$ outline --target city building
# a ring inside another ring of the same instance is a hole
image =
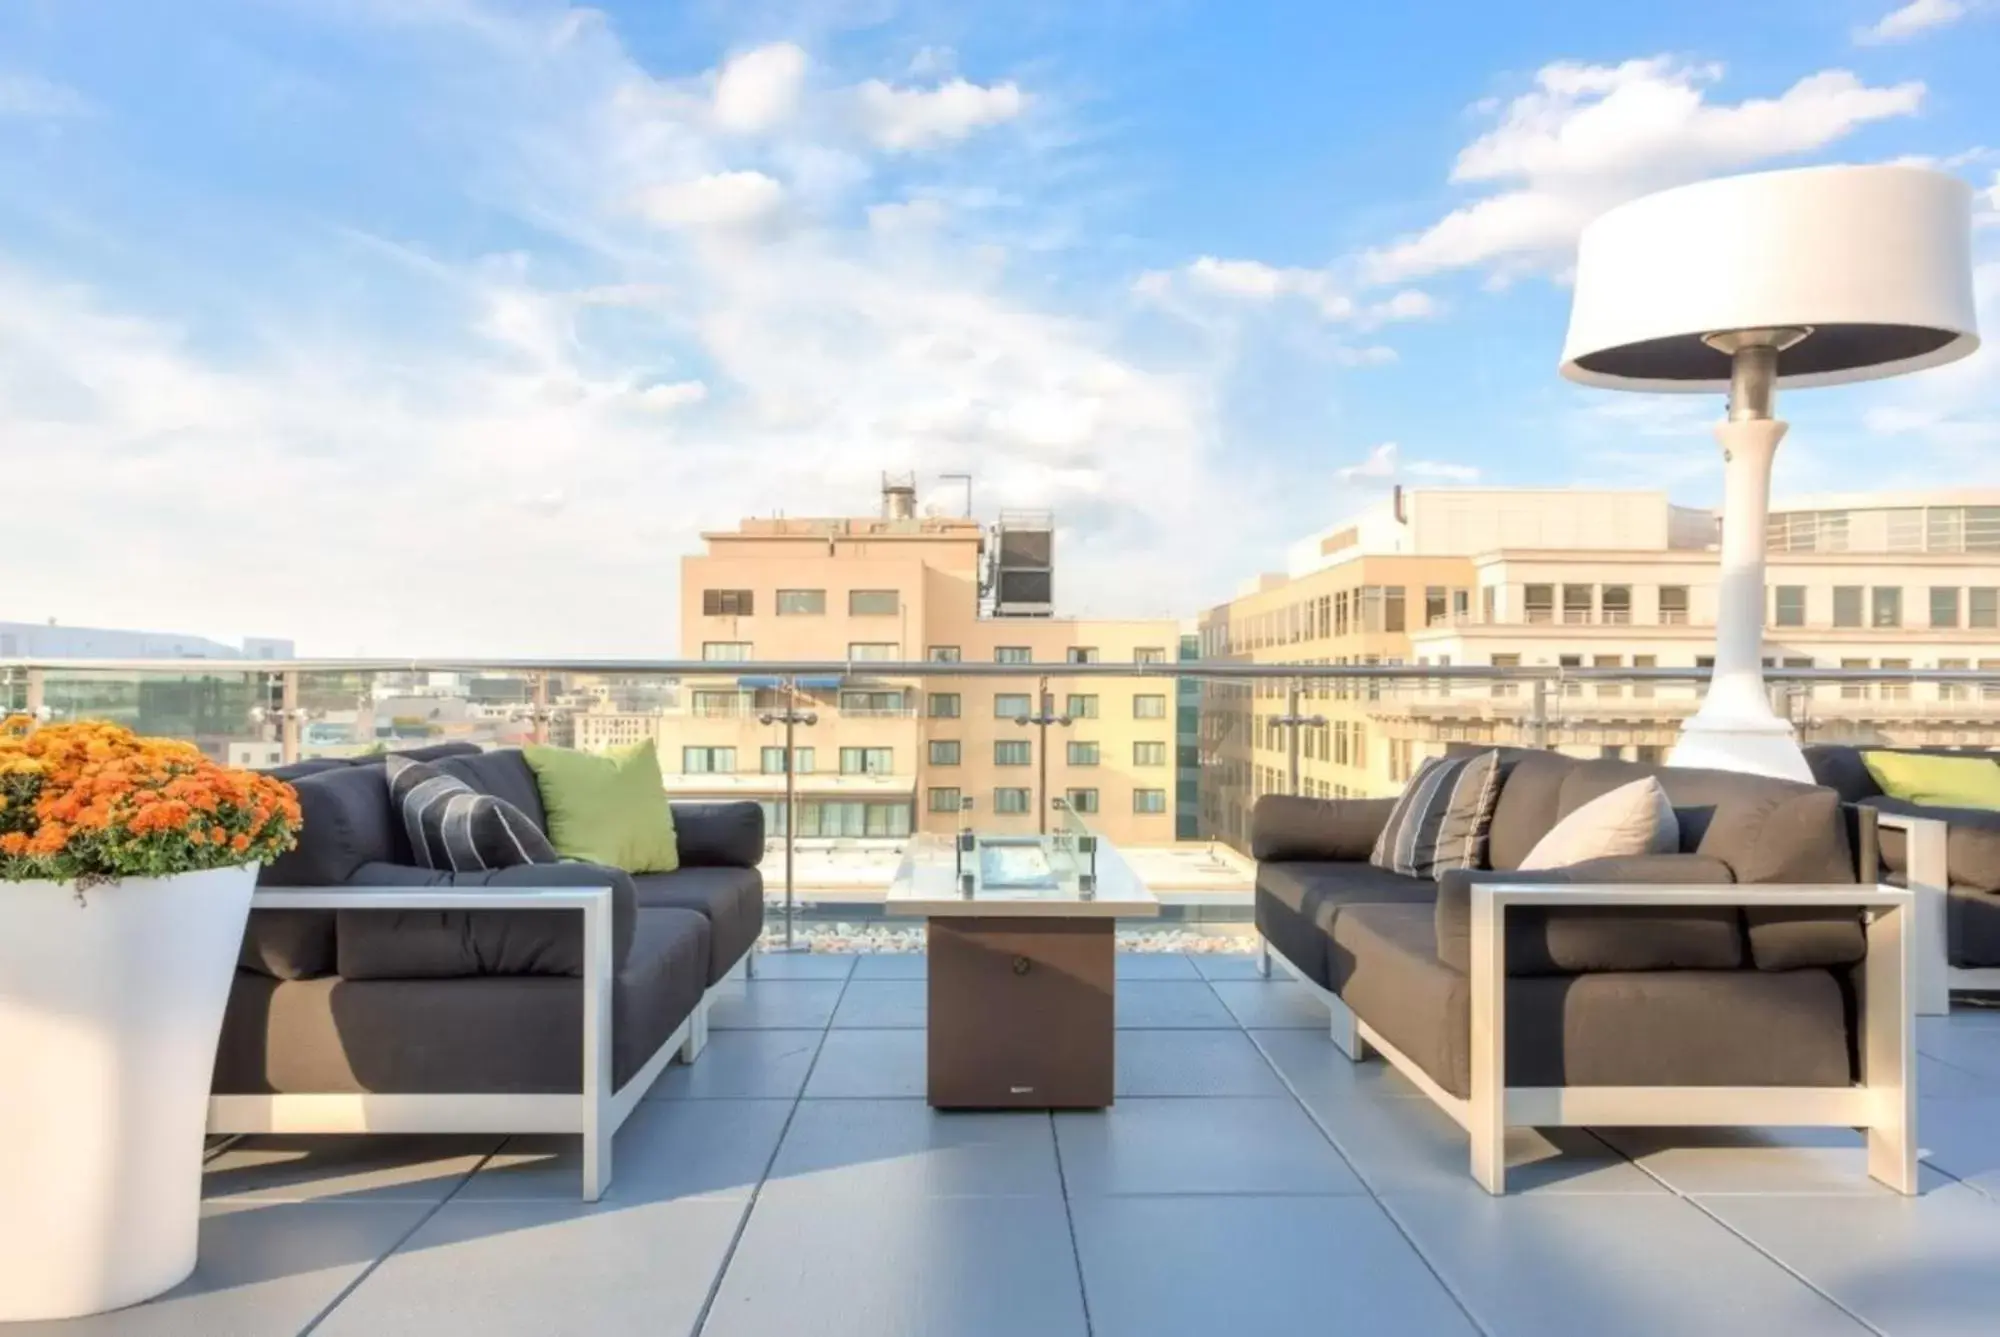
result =
[[[51,621],[42,623],[0,621],[0,658],[59,659],[288,659],[295,656],[292,640],[273,638],[246,638],[240,647],[191,634],[68,626]]]
[[[1175,682],[1063,676],[913,678],[870,671],[870,662],[1009,663],[1171,662],[1182,654],[1182,628],[1172,620],[1084,620],[1043,615],[1053,604],[1052,528],[1045,517],[1004,517],[994,531],[969,518],[915,515],[908,483],[890,482],[880,517],[746,519],[736,529],[704,534],[705,551],[682,559],[682,653],[716,664],[716,674],[684,681],[679,702],[654,712],[590,712],[575,721],[579,746],[658,737],[670,790],[681,796],[751,796],[766,804],[774,834],[784,829],[785,725],[764,720],[789,704],[780,678],[730,673],[732,661],[843,662],[840,674],[799,679],[794,707],[817,721],[794,729],[799,836],[900,837],[915,831],[950,832],[969,820],[986,829],[1030,831],[1062,819],[1049,802],[1061,797],[1087,825],[1121,844],[1160,845],[1175,841],[1183,723],[1192,749],[1194,720]],[[1024,722],[1045,712],[1068,721],[1044,726]]]
[[[1292,548],[1287,569],[1200,619],[1204,655],[1256,663],[1312,662],[1610,670],[1709,667],[1718,574],[1713,512],[1673,505],[1663,493],[1417,488],[1397,493]],[[1766,662],[1776,669],[2000,669],[2000,489],[1815,498],[1773,506],[1768,545]],[[1661,759],[1700,698],[1696,682],[1560,682],[1538,692],[1528,683],[1314,684],[1301,694],[1299,713],[1326,721],[1298,729],[1297,792],[1332,797],[1396,793],[1417,763],[1454,742],[1543,745],[1578,754]],[[2000,741],[2000,688],[1938,684],[1774,682],[1774,701],[1808,740],[1860,740],[1899,744],[1962,744]],[[1288,685],[1269,681],[1206,686],[1203,713],[1202,832],[1240,844],[1256,796],[1292,787]]]

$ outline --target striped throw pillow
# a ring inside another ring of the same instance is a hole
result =
[[[417,862],[423,867],[454,872],[485,871],[522,865],[558,863],[560,859],[545,835],[521,809],[495,796],[479,793],[461,780],[429,764],[392,756],[385,762],[391,803],[403,820]]]
[[[1498,752],[1488,751],[1477,755],[1427,759],[1399,797],[1370,857],[1373,865],[1405,875],[1433,879],[1450,869],[1483,867],[1485,863],[1490,827],[1499,792],[1500,768]]]

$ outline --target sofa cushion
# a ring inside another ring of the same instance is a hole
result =
[[[1564,816],[1551,831],[1540,839],[1518,867],[1523,870],[1552,869],[1599,859],[1675,853],[1679,850],[1679,826],[1662,786],[1652,777],[1644,777],[1605,793]]]
[[[533,771],[546,812],[551,840],[564,855],[622,868],[634,873],[673,872],[680,864],[672,811],[665,799],[655,743],[651,740],[599,755],[561,748],[531,747],[522,754]]]
[[[1862,752],[1861,759],[1882,793],[1889,797],[1928,806],[2000,811],[2000,764],[1985,755],[1954,756],[1869,750]]]
[[[1512,978],[1506,984],[1506,1067],[1510,1086],[1843,1086],[1852,1080],[1845,993],[1831,971],[1674,970]],[[1421,907],[1405,905],[1352,906],[1335,919],[1332,952],[1349,964],[1338,992],[1358,1018],[1454,1096],[1470,1094],[1470,997],[1467,976],[1439,961],[1432,923]]]
[[[554,864],[558,857],[546,837],[527,815],[502,798],[473,790],[467,783],[427,763],[392,757],[384,764],[392,803],[396,807],[420,867],[475,872],[533,864]]]
[[[1947,906],[1948,955],[1951,965],[1969,968],[2000,968],[2000,893],[1988,888],[1954,884],[1948,891]]]
[[[230,998],[218,1050],[213,1089],[220,1095],[317,1092],[573,1094],[580,1090],[583,1064],[581,980],[544,976],[489,976],[477,978],[356,981],[334,978],[286,982],[239,970]],[[699,1005],[704,989],[708,923],[693,912],[665,909],[640,912],[631,954],[615,979],[612,1000],[613,1080],[622,1088]]]
[[[1846,745],[1815,744],[1804,747],[1803,752],[1814,783],[1833,789],[1847,802],[1852,803],[1880,795],[1881,790],[1861,759],[1861,749]]]
[[[1393,798],[1330,800],[1266,794],[1255,801],[1251,821],[1250,854],[1258,861],[1367,861],[1397,801]]]
[[[1434,882],[1407,877],[1359,861],[1269,861],[1258,864],[1253,913],[1258,930],[1277,952],[1320,986],[1330,988],[1326,950],[1332,918],[1344,905],[1375,902],[1429,904],[1437,892]]]
[[[1947,823],[1947,866],[1949,883],[2000,891],[2000,813],[1976,809],[1928,807],[1897,799],[1878,797],[1864,800],[1862,805],[1879,813],[1933,819]],[[1884,827],[1879,832],[1879,846],[1884,870],[1899,880],[1908,878],[1908,842],[1905,832]]]
[[[337,972],[350,979],[445,978],[498,974],[582,975],[582,915],[574,910],[487,910],[465,911],[413,909],[408,911],[344,910],[337,912]],[[576,862],[461,873],[382,863],[363,865],[350,880],[351,886],[375,888],[478,888],[609,887],[613,893],[611,925],[614,969],[622,965],[630,950],[638,902],[633,882],[622,871]]]
[[[354,870],[366,862],[408,857],[408,845],[391,810],[382,770],[378,767],[338,766],[292,780],[303,817],[296,846],[259,871],[258,882],[264,888],[337,886],[346,882]],[[262,909],[250,912],[238,965],[281,979],[306,979],[328,974],[335,969],[336,944],[333,915],[331,911]]]
[[[672,802],[671,806],[681,867],[722,866],[756,868],[764,857],[765,829],[763,806],[753,800]]]
[[[1433,878],[1446,869],[1484,866],[1489,831],[1500,786],[1500,765],[1497,753],[1489,752],[1467,757],[1427,758],[1397,799],[1371,853],[1370,862],[1380,868],[1410,876]]]
[[[437,762],[439,769],[462,780],[476,791],[503,799],[525,814],[546,834],[550,829],[534,774],[518,749],[500,749],[492,751],[451,754]]]
[[[1516,906],[1507,911],[1506,963],[1512,977],[1596,971],[1736,968],[1744,962],[1741,920],[1736,908],[1612,907],[1545,908]],[[1694,853],[1595,859],[1565,868],[1535,871],[1457,870],[1439,880],[1434,922],[1441,960],[1459,972],[1470,969],[1470,885],[1479,882],[1530,882],[1540,884],[1659,884],[1726,885],[1733,881],[1726,864]]]
[[[762,876],[756,869],[731,866],[684,867],[674,872],[636,874],[633,878],[638,904],[643,908],[664,906],[699,911],[710,923],[710,955],[705,984],[718,981],[754,947],[763,930],[764,905]]]
[[[1496,804],[1489,837],[1488,867],[1506,870],[1517,868],[1543,836],[1555,827],[1561,814],[1560,803],[1563,779],[1579,762],[1557,753],[1535,752],[1512,754],[1502,751],[1502,787]]]
[[[1736,881],[1746,883],[1853,884],[1858,870],[1839,796],[1823,787],[1746,773],[1670,767],[1653,769],[1616,761],[1580,761],[1564,780],[1562,798],[1565,813],[1640,773],[1652,773],[1664,787],[1681,823],[1682,846],[1727,862]],[[1743,911],[1753,960],[1763,970],[1851,964],[1865,956],[1865,938],[1857,911],[1753,908]]]

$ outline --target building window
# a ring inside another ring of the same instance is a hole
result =
[[[1071,740],[1067,744],[1067,761],[1070,766],[1079,767],[1093,767],[1100,764],[1100,745],[1096,742]]]
[[[1924,513],[1921,508],[1897,508],[1882,511],[1885,521],[1885,548],[1891,552],[1918,552],[1923,550],[1925,535]]]
[[[1804,586],[1777,586],[1774,590],[1774,625],[1780,627],[1803,627],[1805,623],[1805,611],[1806,591]]]
[[[1133,744],[1133,764],[1137,766],[1164,766],[1166,762],[1166,743],[1159,741],[1138,741]]]
[[[1031,740],[1023,739],[1014,740],[997,740],[994,744],[994,765],[999,766],[1025,766],[1030,764],[1032,760]]]
[[[1975,587],[1968,590],[1967,611],[1967,626],[1976,629],[1994,629],[2000,626],[2000,588],[1990,587]]]
[[[751,590],[718,590],[712,589],[703,591],[703,615],[708,616],[747,616],[753,613],[753,595]]]
[[[736,767],[734,747],[683,747],[683,772],[687,774],[721,774],[734,773]]]
[[[909,801],[809,800],[800,805],[800,835],[811,837],[851,837],[900,838],[910,835],[911,814]]]
[[[744,694],[734,689],[722,690],[708,690],[698,689],[692,692],[690,700],[690,713],[697,717],[706,718],[728,717],[743,713],[747,699]]]
[[[751,659],[752,645],[747,642],[722,642],[711,641],[703,643],[702,659],[706,662],[743,662]]]
[[[1595,695],[1602,699],[1617,699],[1623,696],[1623,685],[1618,682],[1599,681],[1595,688]],[[1592,657],[1592,667],[1600,669],[1616,669],[1622,667],[1622,655],[1598,655]]]
[[[1863,625],[1863,588],[1856,586],[1841,586],[1833,588],[1833,625],[1838,628],[1856,628]]]
[[[1608,625],[1628,625],[1631,621],[1632,594],[1630,585],[1607,585],[1602,588],[1600,621]]]
[[[821,589],[779,589],[776,595],[776,611],[779,616],[810,615],[823,615],[825,611],[825,591]]]
[[[1865,682],[1843,682],[1840,687],[1840,698],[1847,700],[1863,700],[1869,697],[1869,685]],[[1864,658],[1844,658],[1839,662],[1842,669],[1866,669],[1870,667],[1870,661]]]
[[[929,646],[925,655],[927,660],[934,663],[960,663],[960,646]]]
[[[1096,647],[1070,646],[1066,651],[1066,662],[1073,664],[1091,664],[1099,662],[1099,652]]]
[[[1590,623],[1594,605],[1594,587],[1590,585],[1564,585],[1562,589],[1563,609],[1563,622],[1568,625],[1586,625]]]
[[[1636,698],[1649,698],[1654,695],[1655,687],[1651,681],[1635,681],[1631,694]],[[1632,656],[1632,665],[1633,669],[1652,669],[1657,667],[1657,656],[1652,654]]]
[[[1531,624],[1552,623],[1555,619],[1555,587],[1550,584],[1531,584],[1523,587],[1524,621]]]
[[[928,745],[928,760],[930,765],[938,767],[959,765],[961,761],[961,744],[959,740],[931,740]]]
[[[1166,697],[1161,694],[1138,694],[1133,697],[1133,719],[1162,719],[1166,717]]]
[[[1883,700],[1908,700],[1910,695],[1908,682],[1883,682],[1881,686],[1881,696]],[[1884,670],[1910,670],[1912,661],[1908,659],[1882,659],[1877,666]]]
[[[900,646],[896,643],[862,642],[850,642],[847,648],[847,658],[851,661],[878,662],[894,661],[900,657]]]
[[[936,719],[945,718],[959,718],[961,713],[961,698],[957,692],[934,692],[927,695],[926,710],[928,717]]]
[[[1031,648],[1024,646],[1000,646],[995,649],[994,662],[1004,664],[1027,664],[1032,662]]]
[[[853,616],[895,616],[900,610],[900,600],[897,590],[859,589],[848,592],[848,613]]]
[[[1405,603],[1406,592],[1403,586],[1389,586],[1383,591],[1384,599],[1383,629],[1388,632],[1400,633],[1407,630]]]
[[[1960,591],[1958,587],[1931,587],[1929,593],[1930,615],[1930,627],[1938,629],[1956,629],[1959,625]]]
[[[1066,790],[1066,800],[1072,811],[1083,814],[1093,814],[1099,812],[1099,791],[1094,788],[1074,788]]]
[[[962,795],[960,789],[953,787],[933,787],[928,789],[928,810],[933,813],[959,813],[962,809]]]
[[[1167,658],[1166,650],[1162,647],[1139,647],[1134,650],[1133,662],[1141,664],[1153,664],[1166,662]]]
[[[1027,788],[1003,787],[994,790],[994,809],[996,813],[1011,814],[1023,814],[1030,811],[1030,792]]]
[[[1941,701],[1961,701],[1967,698],[1964,685],[1959,683],[1940,683],[1937,688],[1937,699]],[[1947,671],[1966,671],[1971,667],[1970,660],[1945,658],[1938,661],[1937,669]]]
[[[1135,789],[1132,796],[1133,800],[1132,810],[1136,814],[1157,814],[1166,812],[1166,790],[1155,789]]]
[[[1664,625],[1686,625],[1689,621],[1689,588],[1683,585],[1661,586],[1658,593],[1659,605],[1659,624]]]
[[[1449,617],[1448,608],[1448,592],[1446,587],[1436,586],[1427,586],[1425,590],[1425,615],[1424,626],[1435,627],[1446,625]]]
[[[994,696],[994,717],[1001,719],[1015,719],[1028,717],[1032,712],[1031,696],[1024,693],[1001,693]]]
[[[1481,589],[1482,622],[1490,625],[1496,623],[1498,619],[1497,602],[1497,588],[1493,586],[1486,586]]]
[[[784,774],[786,770],[785,754],[787,750],[781,746],[763,746],[761,750],[761,773],[766,774]]]
[[[1491,695],[1496,698],[1509,698],[1519,695],[1519,683],[1498,678],[1491,683]],[[1490,656],[1490,664],[1493,668],[1503,670],[1520,668],[1521,656],[1517,653],[1510,654],[1495,654]],[[1344,750],[1344,731],[1341,743]]]
[[[893,773],[893,750],[889,748],[859,747],[841,747],[839,751],[840,773],[844,775],[887,775]]]
[[[1873,587],[1871,591],[1871,625],[1876,628],[1895,628],[1902,626],[1902,590],[1898,587]]]
[[[903,693],[899,690],[859,690],[850,689],[839,692],[839,707],[843,713],[876,717],[902,715],[905,709]]]
[[[1064,713],[1073,719],[1092,719],[1099,717],[1099,697],[1095,694],[1079,694],[1073,693],[1068,695]]]

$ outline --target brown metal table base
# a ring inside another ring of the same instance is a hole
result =
[[[1081,1109],[1109,1107],[1113,1098],[1115,999],[1114,920],[952,916],[928,920],[928,1101],[939,1109]]]

